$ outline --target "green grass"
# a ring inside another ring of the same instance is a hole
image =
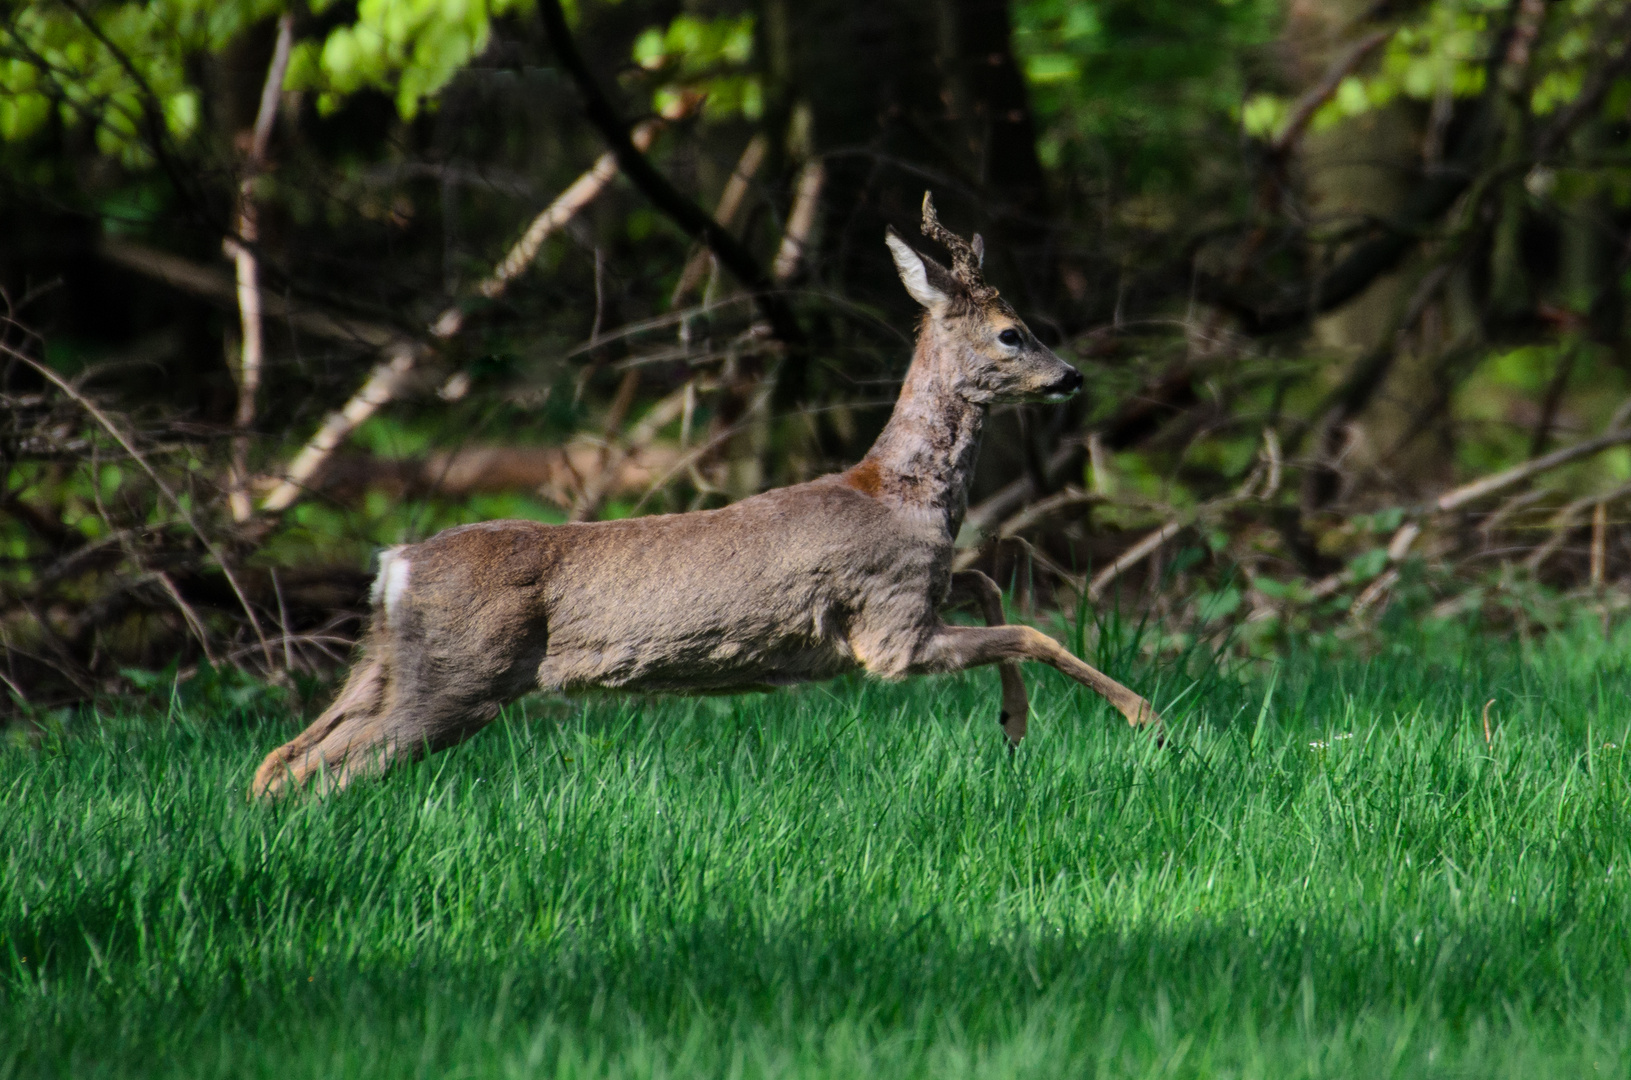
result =
[[[1623,753],[1631,637],[1607,644],[1581,629],[1529,651],[1410,639],[1372,661],[1291,657],[1274,674],[1206,679],[1189,690],[1169,749],[1136,738],[1085,693],[1033,669],[1033,737],[1013,761],[999,747],[994,673],[892,686],[850,682],[743,699],[532,703],[464,747],[330,800],[248,806],[242,793],[256,763],[297,721],[228,722],[197,712],[91,723],[46,748],[0,752],[0,1077],[129,1075],[266,1077],[419,1076],[1194,1076],[1515,1077],[1627,1075],[1631,1049],[1631,782]],[[1479,710],[1492,697],[1496,739],[1486,747]],[[1169,672],[1162,704],[1183,687]]]

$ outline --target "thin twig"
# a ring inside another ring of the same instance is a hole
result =
[[[163,587],[179,611],[199,642],[206,659],[212,667],[217,666],[218,661],[210,646],[208,636],[202,621],[191,606],[183,597],[168,575],[162,572],[156,571],[151,574]]]
[[[1399,578],[1399,570],[1390,568],[1369,584],[1356,598],[1350,610],[1350,618],[1355,621],[1359,620],[1372,605],[1386,593]]]
[[[287,509],[303,494],[312,477],[344,439],[384,404],[393,399],[412,372],[425,348],[417,343],[404,341],[392,348],[386,360],[376,366],[365,383],[340,410],[330,413],[318,430],[291,462],[282,478],[261,504],[264,511],[274,513]]]
[[[278,607],[279,627],[281,631],[286,671],[293,671],[293,658],[289,642],[290,633],[287,609],[276,567],[271,567],[270,574]]]
[[[1541,565],[1561,548],[1582,512],[1590,508],[1600,513],[1607,504],[1631,495],[1631,483],[1625,483],[1605,492],[1574,500],[1562,507],[1554,516],[1551,523],[1551,534],[1546,541],[1536,549],[1526,561],[1526,565],[1531,572],[1539,569]]]
[[[268,669],[272,663],[270,647],[251,604],[235,573],[219,550],[197,523],[184,503],[137,450],[130,440],[104,412],[52,369],[0,341],[0,351],[29,366],[54,385],[95,419],[145,472],[219,566],[246,615],[261,645]]]
[[[1600,589],[1604,580],[1606,559],[1607,501],[1599,501],[1594,508],[1592,526],[1592,534],[1590,556],[1590,584],[1593,589]]]
[[[1569,446],[1459,487],[1442,496],[1429,508],[1433,511],[1447,512],[1549,470],[1612,447],[1631,441],[1631,428],[1621,427],[1622,419],[1617,412],[1609,432],[1599,437]],[[1390,541],[1388,552],[1394,562],[1402,559],[1423,528],[1418,521],[1409,521],[1400,526]],[[1569,504],[1554,520],[1554,529],[1564,529],[1577,513],[1598,498],[1617,498],[1621,492],[1606,496],[1594,496]],[[1561,545],[1562,541],[1555,533],[1553,538],[1539,548],[1527,562],[1534,570]]]
[[[693,471],[698,462],[702,461],[717,448],[726,443],[746,428],[754,412],[767,403],[768,393],[761,387],[758,399],[751,403],[741,418],[732,424],[726,425],[684,455],[666,472],[651,483],[631,510],[630,514],[637,514],[652,497],[682,472]]]
[[[591,169],[576,180],[530,223],[528,228],[499,263],[492,274],[477,287],[478,292],[489,299],[497,297],[535,258],[544,241],[566,224],[601,193],[617,173],[617,157],[609,152],[600,157]],[[633,145],[642,152],[648,149],[663,123],[656,119],[643,122],[635,128],[630,137]],[[445,338],[452,333],[440,333]]]
[[[597,513],[618,471],[625,461],[648,446],[665,427],[682,417],[689,401],[694,400],[695,380],[691,380],[663,398],[632,428],[627,437],[614,444],[608,443],[599,472],[584,484],[579,500],[572,513],[572,520],[585,520]]]
[[[237,293],[234,278],[215,269],[172,254],[120,239],[103,238],[97,252],[109,261],[182,291],[229,304],[237,304]],[[391,326],[295,305],[276,292],[261,296],[263,316],[283,320],[301,332],[326,339],[369,348],[383,348],[401,339],[401,331]]]
[[[1505,500],[1479,524],[1478,528],[1486,548],[1491,542],[1494,532],[1509,518],[1521,510],[1547,497],[1549,489],[1543,487],[1515,494]]]

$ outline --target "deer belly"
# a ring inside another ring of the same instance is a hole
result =
[[[589,620],[552,628],[538,679],[542,687],[565,690],[597,688],[686,693],[726,693],[823,680],[854,670],[858,667],[845,635],[821,605],[799,617],[761,618],[697,618],[698,611],[639,620],[636,626],[622,620]]]
[[[781,647],[745,646],[728,640],[708,646],[696,643],[662,643],[668,648],[652,648],[653,643],[627,643],[596,648],[549,648],[539,671],[540,686],[568,691],[593,688],[682,693],[732,693],[827,679],[856,669],[856,661],[844,648],[823,642]]]

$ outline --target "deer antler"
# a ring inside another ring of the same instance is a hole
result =
[[[950,251],[953,257],[952,276],[967,289],[973,299],[980,300],[994,296],[996,291],[984,282],[981,266],[983,262],[984,248],[983,239],[976,233],[970,243],[945,227],[939,220],[932,199],[932,193],[925,192],[922,207],[922,231],[925,236],[940,243]]]

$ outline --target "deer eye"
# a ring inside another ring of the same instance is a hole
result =
[[[1021,334],[1016,330],[1012,328],[1008,328],[999,333],[998,340],[1001,344],[1011,348],[1016,348],[1020,346],[1023,340]]]

